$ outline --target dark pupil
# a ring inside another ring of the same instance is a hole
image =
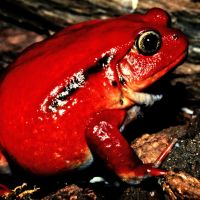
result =
[[[142,45],[144,50],[148,53],[152,53],[157,50],[158,46],[158,37],[156,35],[152,34],[148,34],[143,40],[143,45]]]

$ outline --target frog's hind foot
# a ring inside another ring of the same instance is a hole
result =
[[[164,170],[158,168],[170,152],[173,147],[177,141],[177,138],[174,138],[171,142],[171,143],[167,145],[167,146],[161,153],[154,163],[144,164],[140,165],[134,169],[132,173],[129,174],[128,172],[126,175],[126,173],[122,175],[122,179],[126,182],[130,184],[137,184],[141,182],[144,178],[155,176],[164,176],[168,174],[168,171]]]

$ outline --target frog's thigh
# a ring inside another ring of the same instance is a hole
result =
[[[144,178],[148,176],[158,176],[166,174],[166,172],[162,170],[155,168],[154,164],[142,164],[141,160],[135,154],[130,146],[119,131],[120,123],[123,119],[123,113],[118,110],[114,110],[110,111],[104,111],[94,116],[86,130],[86,135],[88,143],[98,156],[102,158],[107,164],[122,180],[132,184],[136,184],[140,182]],[[163,160],[163,156],[167,155],[169,151],[168,147],[161,155],[158,159],[158,163]],[[170,150],[172,145],[169,144]]]
[[[125,112],[120,110],[112,110],[110,111],[104,111],[96,115],[91,121],[87,128],[86,133],[87,140],[89,145],[98,156],[101,157],[112,170],[121,177],[133,170],[138,164],[142,163],[134,153],[127,141],[123,138],[122,134],[119,132],[119,128],[123,119],[125,115]]]

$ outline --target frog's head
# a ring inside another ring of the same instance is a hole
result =
[[[183,33],[178,30],[169,27],[169,17],[167,13],[160,9],[156,8],[151,10],[145,15],[143,15],[143,23],[141,23],[140,28],[135,32],[133,46],[121,61],[118,66],[118,72],[124,86],[125,92],[127,96],[131,98],[131,91],[137,92],[147,87],[157,80],[182,61],[186,55],[188,44],[187,40]]]

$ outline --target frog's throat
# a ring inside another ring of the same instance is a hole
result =
[[[176,60],[170,63],[170,64],[166,66],[161,70],[152,76],[141,82],[142,83],[133,84],[125,80],[127,79],[123,76],[123,75],[119,73],[119,69],[118,72],[118,76],[121,77],[122,89],[123,97],[124,95],[125,99],[129,99],[133,104],[135,103],[141,105],[151,106],[152,105],[157,101],[159,101],[162,97],[162,95],[156,95],[139,92],[138,92],[147,87],[156,81],[170,70],[176,66],[184,59],[186,55],[186,51],[185,51],[179,55]],[[131,103],[128,101],[126,101],[130,103],[127,104],[130,104]]]
[[[140,105],[150,106],[152,105],[157,101],[161,100],[162,96],[161,94],[157,94],[157,95],[145,93],[139,92],[134,92],[132,89],[128,88],[124,88],[124,96],[129,99],[133,102]]]

